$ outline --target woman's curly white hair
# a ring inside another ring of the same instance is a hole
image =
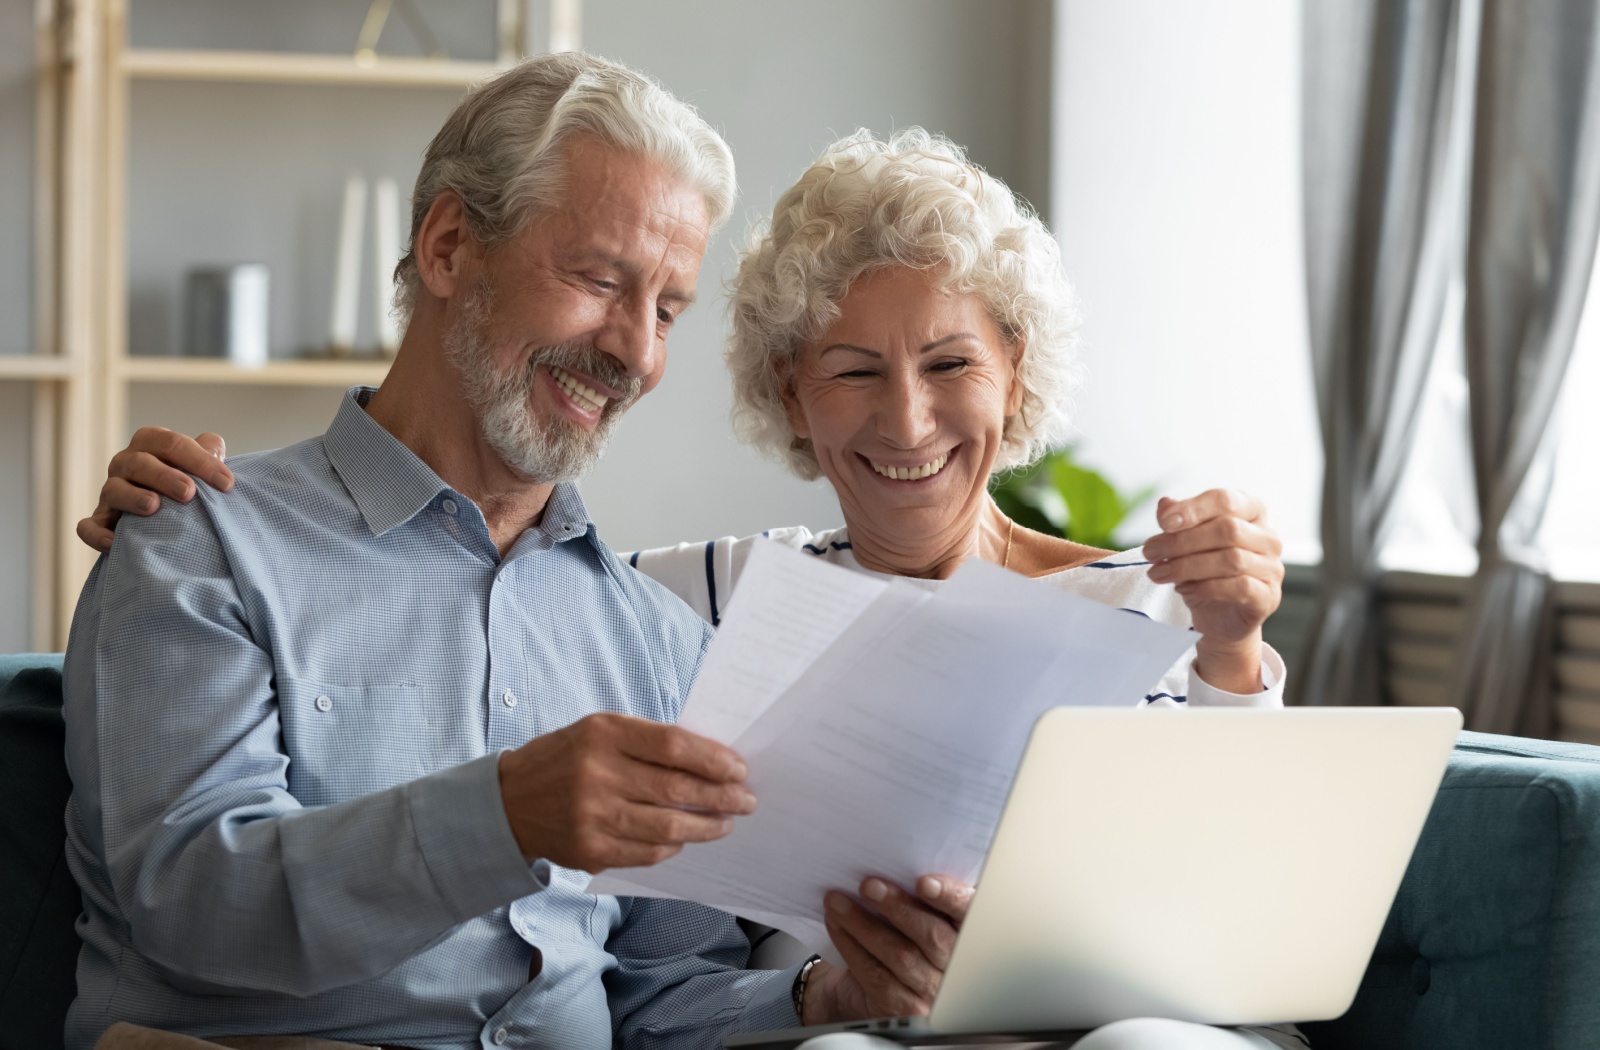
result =
[[[734,383],[734,426],[742,439],[781,460],[803,479],[815,479],[821,471],[810,442],[795,435],[783,403],[796,357],[839,317],[839,304],[855,279],[890,266],[934,272],[945,291],[979,296],[1009,344],[1023,347],[1016,375],[1024,391],[1020,411],[1006,420],[995,471],[1025,466],[1069,437],[1069,400],[1077,378],[1075,352],[1079,319],[1075,297],[1062,269],[1058,245],[1035,213],[1000,181],[969,162],[959,145],[913,126],[882,142],[863,129],[832,144],[778,201],[769,225],[754,229],[731,288],[731,334],[726,359]]]

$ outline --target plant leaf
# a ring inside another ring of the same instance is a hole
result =
[[[1052,464],[1051,476],[1056,488],[1067,505],[1068,513],[1066,536],[1075,542],[1108,549],[1115,546],[1113,537],[1116,529],[1128,514],[1129,507],[1111,483],[1099,472],[1083,467],[1063,458]]]

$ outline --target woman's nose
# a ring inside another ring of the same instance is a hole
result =
[[[935,426],[931,399],[923,386],[915,376],[892,376],[883,388],[884,396],[878,412],[879,434],[886,442],[894,446],[909,449],[920,447],[932,436]]]

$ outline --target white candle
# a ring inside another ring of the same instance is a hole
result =
[[[355,346],[359,298],[362,232],[365,214],[366,180],[358,174],[352,174],[346,179],[334,279],[330,331],[330,347],[336,355],[349,353]]]
[[[375,330],[379,347],[384,354],[392,356],[398,348],[399,332],[393,309],[394,284],[393,272],[400,259],[400,203],[397,182],[392,178],[377,179],[374,186],[375,252]]]

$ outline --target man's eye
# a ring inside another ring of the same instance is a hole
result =
[[[668,326],[672,325],[676,319],[676,315],[670,311],[665,309],[658,309],[658,319],[661,324]]]
[[[617,282],[601,278],[591,278],[591,283],[599,290],[605,292],[609,292],[617,290],[619,286]]]

